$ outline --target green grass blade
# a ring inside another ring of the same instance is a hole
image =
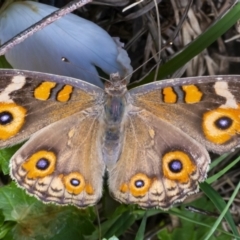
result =
[[[211,162],[210,166],[208,171],[212,170],[212,169],[220,164],[229,154],[230,153],[225,153],[227,154],[224,154],[218,157],[218,158]]]
[[[148,217],[148,211],[146,211],[143,218],[142,219],[141,225],[140,226],[136,235],[135,240],[143,240],[144,238],[144,234],[146,226],[146,222]]]
[[[219,211],[221,213],[225,210],[226,206],[226,204],[224,200],[221,197],[210,185],[205,182],[200,184],[201,189],[208,197],[213,203]],[[224,215],[225,218],[231,228],[234,235],[240,237],[238,231],[236,227],[233,219],[229,211],[227,211]]]
[[[233,161],[227,166],[216,174],[210,177],[205,181],[209,184],[210,184],[214,182],[222,176],[230,169],[237,164],[240,160],[240,156]]]
[[[221,213],[219,217],[215,223],[214,225],[209,232],[206,237],[202,238],[205,240],[211,239],[210,238],[213,234],[224,217],[227,213],[230,206],[234,200],[234,199],[238,193],[238,192],[240,188],[240,181],[237,186],[232,195],[227,204]],[[240,239],[240,237],[237,233],[236,237],[239,239]]]

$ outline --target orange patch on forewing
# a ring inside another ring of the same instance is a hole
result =
[[[35,88],[34,93],[34,97],[39,100],[45,101],[45,100],[49,99],[50,95],[51,95],[51,91],[56,85],[56,83],[54,82],[42,82],[39,86]]]
[[[65,85],[63,88],[63,89],[60,90],[57,95],[57,100],[61,102],[65,102],[69,100],[71,96],[73,89],[73,87],[69,85]]]
[[[132,195],[136,197],[141,197],[145,195],[148,191],[151,185],[152,181],[152,180],[145,175],[146,174],[139,173],[135,175],[130,179],[129,188],[129,189]],[[136,182],[140,180],[141,181],[143,181],[144,185],[142,187],[138,187],[136,186]]]
[[[31,179],[33,179],[45,177],[53,173],[55,169],[56,163],[57,158],[54,152],[42,150],[39,151],[35,153],[26,160],[26,162],[24,162],[22,166],[27,172],[27,177]],[[45,169],[38,169],[36,165],[37,163],[40,159],[44,159],[48,160],[49,164],[49,166]]]
[[[2,140],[6,140],[11,137],[16,135],[19,132],[23,125],[24,124],[27,111],[25,108],[14,103],[0,103],[0,114],[5,112],[11,115],[12,119],[9,123],[4,124],[0,124],[0,139]]]
[[[185,102],[190,104],[200,102],[202,98],[203,94],[195,85],[185,85],[187,86],[182,86],[183,91],[184,89],[185,95]]]
[[[86,185],[85,182],[84,178],[80,173],[76,172],[73,172],[67,175],[63,175],[62,178],[63,183],[67,191],[72,194],[77,195],[81,193],[84,189]],[[74,179],[79,181],[79,185],[74,186],[71,182]]]
[[[90,195],[94,194],[94,190],[91,184],[86,184],[85,189],[86,193]]]
[[[231,137],[235,135],[240,133],[240,103],[236,109],[232,108],[220,108],[206,112],[203,116],[203,121],[202,125],[204,134],[207,139],[212,142],[216,144],[223,144],[229,140],[231,139]],[[230,127],[226,129],[219,129],[215,124],[216,121],[222,117],[227,117],[231,119],[232,123]]]
[[[167,87],[162,90],[163,92],[163,101],[166,103],[176,103],[177,101],[177,95],[174,91],[172,87]]]
[[[196,166],[191,160],[189,156],[185,153],[181,151],[172,151],[165,154],[162,159],[162,166],[163,174],[167,179],[175,181],[178,181],[182,183],[185,183],[189,181],[189,177],[195,170],[196,172]],[[178,172],[174,172],[170,170],[169,165],[173,160],[178,160],[181,162],[182,166],[182,170]]]

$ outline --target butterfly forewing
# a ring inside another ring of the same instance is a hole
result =
[[[205,146],[209,150],[218,153],[228,152],[239,144],[240,123],[240,98],[238,92],[240,92],[240,76],[214,76],[212,77],[202,77],[171,80],[164,81],[143,86],[132,90],[136,104],[153,113],[160,118],[166,121],[180,129]]]
[[[80,111],[97,105],[95,101],[99,101],[99,95],[102,95],[102,90],[99,88],[89,84],[86,87],[84,82],[74,79],[47,74],[27,72],[27,71],[2,70],[0,76],[0,146],[2,147],[12,145],[27,139],[31,134],[54,122],[72,115]]]

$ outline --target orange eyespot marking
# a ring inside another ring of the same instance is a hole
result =
[[[203,121],[202,125],[204,134],[208,140],[216,144],[222,144],[228,141],[229,140],[235,135],[240,133],[240,105],[237,106],[239,107],[235,109],[233,108],[219,108],[208,112],[203,115]]]
[[[120,187],[120,191],[124,193],[128,192],[129,190],[128,185],[125,183],[123,183]]]
[[[51,90],[56,86],[56,83],[52,82],[45,82],[41,83],[36,89],[35,87],[34,93],[34,97],[39,100],[45,101],[45,100],[49,99],[49,98],[51,94]]]
[[[63,176],[62,175],[62,180],[66,189],[68,192],[73,194],[76,195],[80,194],[84,189],[86,185],[85,182],[84,178],[81,174],[77,172],[74,172],[67,175]],[[89,188],[88,190],[90,190]]]
[[[94,194],[94,190],[92,186],[93,185],[87,184],[86,183],[85,189],[86,193],[90,195]]]
[[[189,181],[189,175],[191,175],[195,170],[196,172],[196,166],[191,160],[187,154],[181,151],[173,151],[165,154],[162,159],[162,166],[163,174],[167,179],[175,181],[178,181],[182,183],[185,183]]]
[[[145,175],[146,174],[139,173],[135,175],[131,178],[129,185],[129,189],[132,195],[136,197],[145,196],[148,191],[151,185],[152,181],[152,180]]]
[[[177,96],[172,87],[167,87],[163,89],[163,101],[166,103],[176,103],[177,101]]]
[[[63,88],[63,89],[60,90],[57,95],[57,100],[61,102],[65,102],[69,100],[71,96],[72,90],[73,92],[73,87],[69,85],[65,85]]]
[[[185,85],[187,86],[182,86],[183,91],[184,89],[185,95],[185,102],[190,104],[200,102],[202,98],[203,94],[195,85]]]
[[[25,108],[14,103],[0,103],[0,139],[2,140],[6,140],[11,137],[15,135],[19,132],[23,125],[24,124],[27,111]]]
[[[27,177],[33,179],[45,177],[53,173],[55,169],[56,164],[56,160],[57,158],[54,152],[42,150],[40,150],[32,155],[22,166],[27,172]]]

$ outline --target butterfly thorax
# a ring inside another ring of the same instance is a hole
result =
[[[124,96],[124,95],[127,91],[127,86],[126,88],[127,82],[125,79],[121,79],[119,73],[115,73],[110,75],[110,81],[106,82],[105,85],[105,91],[107,95],[112,96]]]
[[[126,85],[126,81],[121,79],[118,73],[114,73],[116,74],[111,74],[110,79],[111,77],[110,81],[105,84],[105,102],[104,106],[105,114],[105,121],[107,125],[108,128],[113,129],[119,129],[123,117],[124,111],[126,104],[126,96],[127,90]]]

